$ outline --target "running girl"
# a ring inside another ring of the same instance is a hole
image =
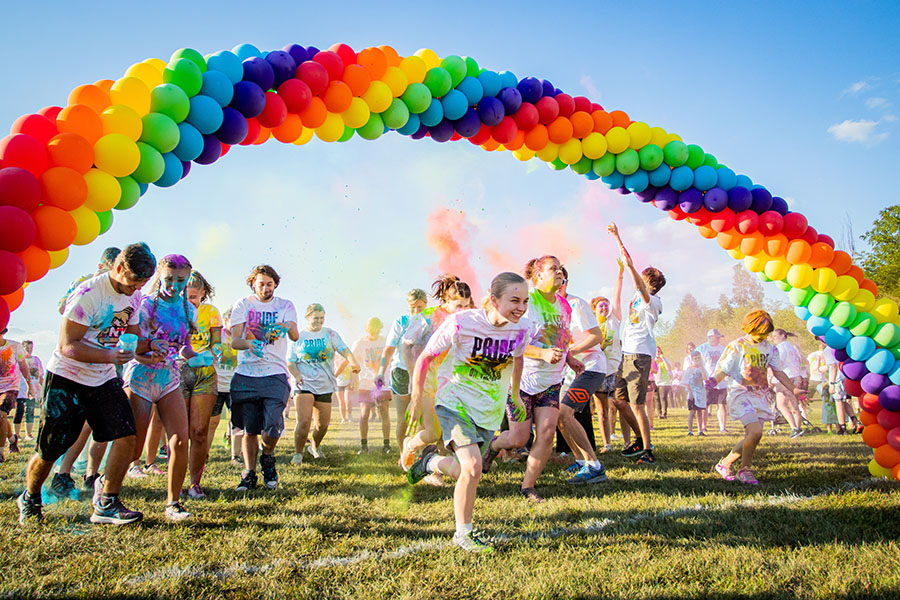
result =
[[[359,424],[360,438],[360,454],[368,452],[367,436],[368,432],[368,422],[374,406],[377,410],[381,419],[384,453],[390,453],[390,423],[389,404],[391,397],[390,390],[383,388],[383,380],[376,379],[376,374],[386,339],[380,336],[382,324],[378,318],[371,318],[366,324],[366,334],[354,343],[352,351],[362,369],[359,376],[356,397],[360,407],[361,415]]]

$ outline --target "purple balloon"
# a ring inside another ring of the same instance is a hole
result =
[[[500,123],[505,115],[503,104],[498,98],[492,97],[485,97],[478,103],[477,108],[478,113],[481,120],[485,125],[492,127]]]
[[[193,164],[189,161],[181,161],[182,163],[183,171],[181,179],[184,179],[189,173],[191,168],[191,164]]]
[[[553,95],[554,97],[564,93],[560,88],[555,88]]]
[[[900,386],[896,385],[889,385],[882,390],[879,394],[879,402],[884,409],[892,411],[900,412]]]
[[[231,145],[237,144],[243,141],[246,137],[248,133],[248,125],[247,121],[239,111],[233,108],[227,107],[223,109],[223,122],[219,129],[215,132],[215,136],[223,143]]]
[[[555,88],[551,82],[545,79],[542,82],[542,96],[555,96]]]
[[[870,372],[866,368],[864,362],[851,360],[847,360],[842,363],[841,369],[846,378],[856,381],[860,380]]]
[[[877,373],[869,373],[861,378],[861,386],[865,392],[872,394],[878,394],[891,383],[887,376]]]
[[[480,130],[482,122],[474,108],[469,108],[462,118],[457,120],[454,125],[457,132],[464,138],[470,138],[476,135]]]
[[[747,188],[739,186],[735,186],[728,191],[728,206],[736,213],[749,209],[752,203],[752,197],[751,193]]]
[[[284,51],[272,51],[266,56],[265,60],[272,68],[274,75],[274,79],[273,88],[277,88],[285,81],[294,77],[297,67],[297,63],[289,53]]]
[[[215,135],[204,135],[204,148],[200,155],[193,161],[199,164],[206,165],[214,163],[220,156],[222,150],[221,143]]]
[[[772,196],[770,192],[764,188],[755,188],[751,190],[752,201],[750,209],[759,214],[769,210],[772,204]]]
[[[429,133],[432,139],[441,143],[449,141],[455,132],[453,122],[446,119],[444,119],[436,125],[429,128]]]
[[[409,137],[416,140],[424,138],[428,132],[428,127],[425,125],[420,125],[419,129]]]
[[[237,110],[247,118],[252,118],[258,116],[263,110],[265,106],[265,94],[260,86],[250,81],[242,81],[235,84],[233,97],[229,106]]]
[[[542,82],[535,78],[531,77],[527,77],[518,82],[517,88],[521,95],[522,101],[533,103],[537,102],[543,95],[543,86]]]
[[[844,349],[833,349],[835,359],[838,363],[848,361],[849,357],[847,353]]]
[[[296,44],[289,44],[282,49],[287,52],[288,52],[298,66],[302,63],[312,59],[303,46]]]
[[[522,96],[518,89],[510,87],[507,87],[500,90],[497,97],[502,103],[506,114],[511,115],[518,111],[522,104]]]
[[[631,193],[625,186],[616,189],[615,191],[622,195],[627,195]]]
[[[659,189],[654,186],[650,185],[642,191],[635,194],[641,202],[647,203],[652,201],[655,197]]]
[[[719,212],[725,209],[728,205],[729,200],[728,193],[721,188],[715,187],[706,191],[703,198],[703,205],[711,212]]]
[[[704,205],[704,201],[703,194],[698,190],[693,187],[679,193],[679,207],[686,213],[694,213],[700,210]]]
[[[661,210],[666,211],[672,210],[678,205],[679,193],[670,187],[666,186],[659,189],[654,199],[657,207]]]
[[[313,46],[307,46],[306,49],[307,54],[310,60],[320,51],[317,47]]]
[[[777,212],[783,216],[787,214],[789,210],[787,203],[783,198],[779,197],[772,197],[772,204],[769,210],[773,210]]]
[[[271,65],[264,59],[258,57],[254,57],[243,61],[243,81],[250,81],[256,84],[265,91],[272,89],[275,76]]]

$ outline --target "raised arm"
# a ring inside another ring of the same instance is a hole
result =
[[[608,227],[608,231],[614,238],[619,248],[622,259],[630,273],[633,280],[634,286],[645,302],[649,303],[650,299],[650,295],[646,285],[634,265],[632,259],[619,235],[617,227],[613,222]]]
[[[611,302],[611,311],[614,317],[620,322],[622,317],[621,304],[621,297],[623,285],[623,281],[624,265],[619,257],[617,259],[617,263],[618,269]]]

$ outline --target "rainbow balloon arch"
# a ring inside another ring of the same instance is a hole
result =
[[[344,142],[355,136],[372,141],[391,131],[417,139],[430,138],[437,142],[466,140],[488,151],[510,151],[517,160],[541,159],[557,170],[569,170],[666,211],[671,218],[691,224],[765,281],[774,281],[787,295],[812,334],[822,337],[842,363],[846,391],[860,400],[864,442],[875,450],[868,467],[872,475],[900,479],[900,319],[895,302],[877,296],[877,287],[828,236],[818,233],[800,213],[789,211],[787,203],[745,175],[737,174],[699,146],[684,143],[679,136],[630,118],[623,110],[608,111],[585,97],[568,95],[545,80],[483,69],[472,57],[440,56],[426,48],[404,58],[387,45],[357,51],[340,43],[325,50],[293,44],[269,53],[247,44],[205,56],[193,49],[176,50],[168,63],[155,57],[130,66],[121,78],[76,87],[64,107],[52,106],[18,118],[0,144],[0,327],[23,301],[25,287],[66,261],[69,245],[87,245],[113,225],[113,211],[131,209],[150,186],[171,187],[188,175],[193,164],[210,165],[236,145],[259,145],[272,138],[285,143],[304,145],[315,136],[326,142]]]

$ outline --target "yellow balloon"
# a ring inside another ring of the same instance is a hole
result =
[[[354,129],[358,129],[367,123],[370,117],[370,110],[366,102],[361,98],[357,97],[353,97],[349,108],[341,114],[343,120],[346,125]]]
[[[759,254],[755,255],[747,256],[744,259],[744,265],[747,270],[754,273],[762,272],[769,261],[768,257],[763,254]]]
[[[854,277],[847,275],[842,275],[837,278],[837,283],[830,293],[839,302],[848,302],[852,300],[859,291],[859,285],[857,281]]]
[[[139,118],[149,113],[151,104],[151,88],[142,80],[136,77],[131,77],[127,76],[115,81],[110,89],[110,98],[113,105],[124,105],[133,109]],[[146,68],[153,70],[150,66]]]
[[[409,83],[423,83],[428,68],[424,60],[418,56],[410,56],[403,59],[400,64],[400,68],[405,73]]]
[[[738,247],[728,250],[728,253],[733,259],[738,260],[745,258],[745,256],[740,250]]]
[[[405,72],[398,66],[390,66],[386,71],[381,80],[390,87],[391,93],[394,98],[400,97],[405,91],[409,83],[409,79]]]
[[[50,269],[54,269],[59,267],[63,265],[67,259],[69,255],[69,251],[68,247],[58,251],[48,251],[50,258]]]
[[[613,127],[606,133],[605,137],[607,144],[607,150],[614,154],[619,154],[629,148],[630,141],[630,137],[627,131],[621,127]]]
[[[543,161],[547,162],[551,162],[557,158],[558,158],[560,146],[553,142],[548,142],[547,145],[536,153],[537,157]]]
[[[72,243],[79,246],[86,245],[93,241],[99,234],[101,226],[99,218],[95,212],[84,205],[73,211],[68,211],[76,222],[77,230],[76,237]]]
[[[658,146],[662,149],[668,141],[668,134],[663,128],[659,127],[652,127],[650,130],[651,134],[650,143]]]
[[[535,157],[536,153],[523,145],[517,150],[513,152],[514,157],[519,160],[524,162],[529,160]]]
[[[805,288],[811,285],[814,273],[812,268],[807,264],[792,265],[787,276],[787,281],[792,287],[801,288]]]
[[[132,141],[138,141],[142,132],[142,122],[141,118],[135,110],[128,106],[123,104],[117,104],[109,107],[100,115],[103,127],[103,134],[107,135],[115,133],[124,135]]]
[[[878,464],[874,458],[868,463],[868,467],[870,474],[874,477],[885,477],[889,478],[892,477],[892,470],[884,467]]]
[[[559,157],[561,161],[568,165],[572,165],[581,160],[583,154],[581,141],[577,138],[573,137],[561,145],[559,149]]]
[[[593,160],[598,159],[605,155],[607,148],[607,142],[605,137],[601,134],[597,132],[591,132],[582,140],[582,148],[584,155]]]
[[[441,66],[441,60],[435,51],[427,48],[423,48],[415,52],[415,56],[420,58],[423,60],[427,70],[433,68]]]
[[[162,75],[167,67],[167,62],[161,59],[157,58],[148,58],[143,61],[144,63],[149,65],[158,71]]]
[[[296,145],[303,145],[309,142],[312,138],[314,133],[314,129],[304,127],[299,137],[292,143]]]
[[[826,267],[814,269],[813,277],[811,285],[816,292],[821,293],[828,293],[834,288],[837,283],[837,276],[833,269]]]
[[[895,301],[888,298],[880,298],[875,302],[871,312],[878,323],[883,323],[890,322],[897,318],[898,314],[898,307]]]
[[[765,265],[764,272],[772,281],[779,281],[786,278],[791,266],[785,259],[775,259],[770,261]]]
[[[858,312],[868,312],[875,306],[875,298],[871,291],[864,289],[860,289],[850,302],[856,308]]]
[[[140,151],[134,141],[122,133],[111,133],[100,138],[94,145],[94,162],[97,168],[115,177],[126,177],[136,170],[140,162],[141,156]]]
[[[371,82],[370,86],[362,96],[362,98],[368,106],[369,110],[374,113],[381,113],[387,110],[391,105],[393,97],[391,87],[384,82],[376,80]]]
[[[140,79],[144,84],[150,90],[164,83],[162,73],[152,66],[144,62],[133,64],[127,71],[125,76]]]
[[[339,114],[328,113],[325,122],[316,129],[315,133],[322,141],[329,142],[335,142],[343,135],[345,126],[343,120]]]
[[[103,212],[111,209],[116,206],[121,198],[121,188],[119,182],[114,176],[103,170],[96,168],[92,168],[84,177],[88,190],[87,199],[82,207],[94,212]]]
[[[632,122],[627,128],[627,132],[630,137],[629,147],[635,150],[639,150],[648,144],[652,138],[652,134],[650,128],[646,123],[640,122]]]

